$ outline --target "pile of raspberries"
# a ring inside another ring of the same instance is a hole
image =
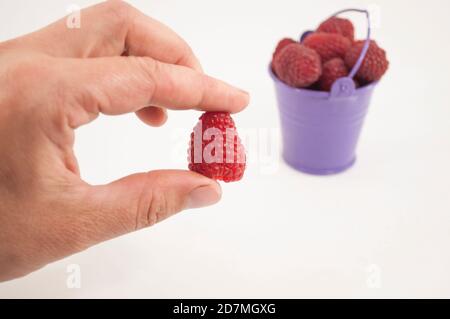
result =
[[[273,54],[272,69],[275,75],[282,81],[292,87],[323,91],[330,91],[333,84],[337,79],[348,76],[351,70],[356,63],[364,46],[365,40],[355,40],[353,23],[349,20],[337,17],[333,17],[320,24],[316,31],[307,35],[301,43],[289,38],[282,39],[278,44]],[[381,79],[386,72],[389,66],[385,51],[375,41],[371,40],[368,52],[361,66],[354,79],[356,87],[361,87]]]

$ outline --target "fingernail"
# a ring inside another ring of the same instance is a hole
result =
[[[187,202],[187,209],[199,208],[209,206],[214,204],[218,202],[221,197],[221,193],[220,186],[212,184],[214,185],[202,186],[195,189],[189,194]]]

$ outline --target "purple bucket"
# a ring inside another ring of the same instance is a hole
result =
[[[366,43],[356,64],[347,77],[339,79],[334,83],[331,92],[321,92],[291,87],[279,80],[269,67],[270,74],[274,80],[280,115],[283,141],[283,158],[292,167],[303,172],[316,175],[324,175],[335,174],[345,171],[355,163],[356,158],[355,151],[363,124],[376,83],[356,89],[352,79],[359,69],[367,52],[370,42],[370,18],[367,10],[349,9],[338,12],[333,16],[346,12],[353,11],[365,13],[368,20],[368,31]]]

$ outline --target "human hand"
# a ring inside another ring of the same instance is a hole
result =
[[[205,177],[189,171],[155,171],[129,176],[107,185],[93,186],[81,180],[73,148],[75,129],[94,120],[100,114],[117,115],[134,112],[147,124],[157,127],[165,123],[167,116],[166,109],[188,109],[238,112],[248,104],[248,94],[203,74],[199,63],[187,44],[171,30],[121,1],[110,1],[81,11],[82,29],[67,29],[65,19],[32,34],[0,44],[0,225],[0,282],[25,275],[50,263],[104,241],[154,224],[184,209],[201,207],[215,203],[220,199],[221,191],[219,184]]]

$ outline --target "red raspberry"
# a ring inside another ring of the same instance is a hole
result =
[[[339,34],[347,38],[352,42],[354,41],[354,27],[351,21],[350,20],[336,17],[331,17],[320,25],[317,30],[318,32],[322,32],[335,34]]]
[[[296,43],[296,41],[290,38],[285,38],[281,40],[280,40],[273,54],[273,60],[274,60],[276,55],[285,47],[290,44],[295,43]]]
[[[199,121],[191,134],[190,145],[188,153],[189,169],[210,178],[227,182],[239,181],[243,176],[246,165],[246,160],[245,151],[237,134],[235,124],[229,113],[223,112],[205,112],[199,119]]]
[[[324,33],[313,33],[306,38],[303,43],[306,46],[317,51],[317,52],[321,57],[323,63],[337,57],[344,58],[347,52],[352,46],[351,42],[343,36],[338,34]]]
[[[335,81],[340,78],[345,77],[349,74],[348,68],[346,66],[344,62],[341,58],[335,58],[323,64],[323,70],[322,75],[319,81],[319,85],[321,90],[326,91],[331,91],[332,86]]]
[[[280,80],[293,87],[303,88],[309,86],[318,80],[322,72],[320,56],[315,51],[304,46],[298,43],[288,45],[277,54],[273,62],[273,68]]]
[[[386,53],[383,49],[379,47],[375,41],[371,40],[368,52],[357,74],[356,73],[356,78],[362,82],[362,84],[365,84],[380,80],[387,70],[389,66],[389,61],[387,60]],[[364,45],[365,41],[361,40],[354,43],[352,47],[347,53],[345,58],[345,62],[348,68],[353,68],[357,61],[360,55]]]

